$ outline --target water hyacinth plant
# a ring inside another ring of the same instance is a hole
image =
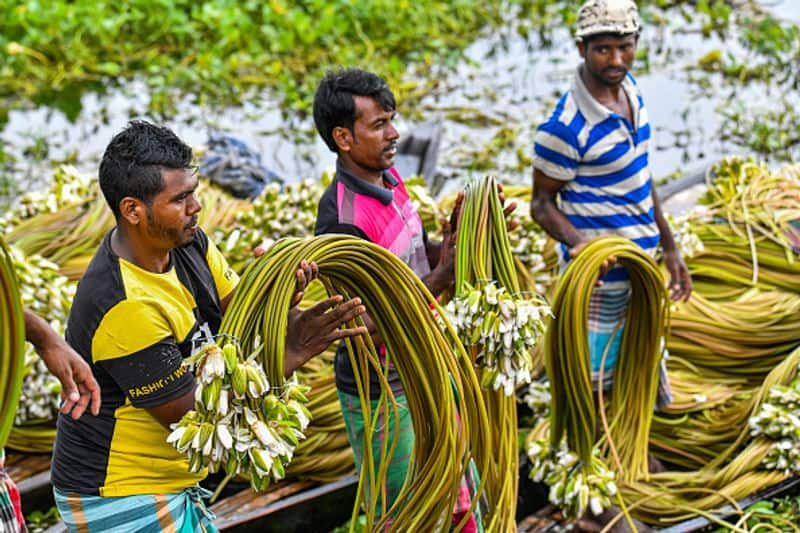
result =
[[[237,342],[225,337],[221,346],[216,343],[206,343],[191,357],[185,360],[183,364],[193,366],[197,382],[195,393],[195,408],[171,427],[172,431],[167,440],[181,453],[188,456],[190,469],[195,472],[207,467],[211,472],[223,470],[230,476],[243,474],[248,476],[254,490],[265,490],[273,480],[281,480],[295,450],[310,420],[310,413],[306,407],[308,387],[298,383],[295,377],[286,381],[281,389],[271,388],[264,370],[255,359],[256,354],[243,358]]]

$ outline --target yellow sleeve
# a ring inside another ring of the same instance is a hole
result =
[[[113,307],[105,314],[95,332],[92,342],[92,361],[96,362],[118,358],[139,352],[164,340],[174,336],[169,324],[157,308],[139,301],[132,301],[124,300]]]
[[[207,261],[221,300],[230,294],[239,282],[239,276],[229,265],[213,241],[209,237],[206,255]]]

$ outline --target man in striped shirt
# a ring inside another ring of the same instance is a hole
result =
[[[578,68],[570,89],[562,96],[550,118],[539,127],[535,137],[533,216],[546,232],[559,241],[558,254],[562,269],[594,237],[611,234],[628,238],[653,256],[660,242],[670,278],[671,297],[675,300],[687,300],[692,290],[691,276],[678,251],[656,195],[648,162],[648,152],[651,130],[643,100],[635,80],[629,73],[638,41],[639,19],[635,3],[631,0],[588,0],[580,9],[577,21],[577,47],[583,62]],[[589,339],[594,380],[603,366],[604,388],[609,387],[618,353],[630,291],[627,272],[611,260],[604,269],[590,302]],[[661,407],[670,401],[669,388],[663,371],[658,403]],[[601,365],[605,347],[611,343],[605,362]]]
[[[630,239],[653,256],[660,242],[670,278],[669,287],[673,300],[687,300],[693,288],[689,272],[678,251],[656,195],[648,162],[648,152],[651,130],[643,100],[635,80],[629,73],[635,54],[640,26],[637,5],[631,0],[587,0],[579,10],[576,25],[577,48],[582,59],[569,90],[562,96],[548,120],[540,125],[535,136],[532,215],[544,230],[561,244],[557,248],[561,269],[586,246],[588,240],[601,235],[617,235]],[[589,314],[589,344],[594,388],[609,389],[622,338],[626,311],[630,296],[630,283],[626,271],[611,259],[603,267],[598,285],[591,295]],[[662,360],[657,407],[663,407],[671,401],[665,366]],[[660,468],[658,461],[651,461],[651,470]],[[598,383],[601,366],[603,375],[603,385]]]

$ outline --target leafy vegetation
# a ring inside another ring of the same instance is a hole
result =
[[[81,96],[88,91],[101,93],[139,76],[149,87],[151,113],[171,114],[180,98],[189,97],[199,106],[227,106],[257,100],[261,89],[277,90],[285,111],[307,112],[316,83],[324,70],[339,65],[356,65],[381,71],[403,97],[414,92],[417,83],[398,83],[414,71],[430,73],[455,62],[463,49],[487,23],[500,22],[502,2],[480,2],[473,0],[434,1],[354,0],[248,1],[228,0],[133,0],[126,2],[99,0],[75,2],[68,0],[0,1],[0,98],[0,125],[4,124],[8,108],[43,105],[56,107],[73,120],[81,111]]]

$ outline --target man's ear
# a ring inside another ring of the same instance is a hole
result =
[[[146,216],[144,203],[139,200],[132,197],[124,197],[120,202],[119,209],[120,207],[120,217],[126,221],[129,225],[138,225]]]
[[[581,40],[576,42],[576,45],[579,52],[579,54],[584,60],[586,57],[586,46],[585,41]]]
[[[347,153],[351,150],[353,142],[353,135],[350,129],[345,127],[334,127],[332,133],[333,139],[339,148],[339,152]]]

